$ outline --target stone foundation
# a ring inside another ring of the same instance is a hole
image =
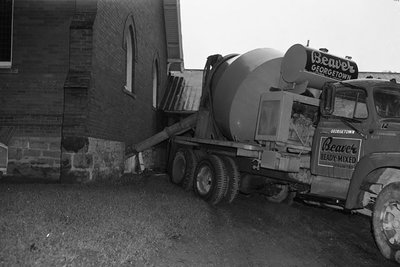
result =
[[[125,147],[123,142],[111,141],[93,138],[77,137],[72,137],[70,138],[64,138],[63,142],[61,166],[61,178],[62,182],[73,182],[84,183],[92,181],[116,179],[121,175],[124,169],[124,155]]]
[[[58,180],[60,173],[61,143],[61,139],[56,137],[13,137],[9,143],[8,152],[8,158],[7,175],[22,176],[43,179]]]
[[[126,168],[125,164],[130,160],[125,161],[125,146],[123,142],[111,141],[88,137],[70,137],[62,139],[57,137],[13,137],[10,142],[8,148],[8,154],[7,175],[14,176],[20,176],[38,179],[58,181],[69,183],[84,183],[93,181],[117,179],[121,176],[123,172],[130,172],[137,173],[140,169],[137,158],[130,162],[130,168]],[[142,152],[143,166],[146,170],[153,170],[157,171],[165,169],[166,164],[165,149],[162,147],[156,147]]]

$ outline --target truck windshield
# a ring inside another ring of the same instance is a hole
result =
[[[364,90],[345,87],[347,88],[338,88],[335,96],[334,111],[332,115],[345,118],[352,119],[366,119],[368,116],[368,112],[366,102],[366,94]]]
[[[374,97],[375,105],[377,113],[380,117],[387,118],[400,118],[400,92],[399,88],[396,88],[385,87],[381,88],[376,88],[374,91]]]

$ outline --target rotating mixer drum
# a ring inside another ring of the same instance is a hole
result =
[[[254,141],[258,110],[259,103],[261,94],[268,91],[272,87],[278,87],[280,78],[281,65],[283,53],[273,49],[265,48],[253,50],[237,57],[230,61],[224,72],[220,75],[218,80],[213,82],[211,90],[213,101],[213,107],[214,117],[221,131],[228,139],[238,141]]]

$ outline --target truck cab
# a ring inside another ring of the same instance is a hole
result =
[[[333,197],[346,202],[346,208],[360,208],[368,204],[363,196],[366,192],[370,197],[372,191],[378,193],[379,187],[393,179],[400,162],[394,162],[388,165],[394,155],[400,152],[400,140],[398,136],[400,128],[400,85],[394,81],[388,81],[377,79],[362,79],[333,83],[329,83],[324,86],[321,98],[321,115],[314,137],[311,164],[311,172],[315,177],[311,186],[310,194]],[[391,169],[391,178],[382,178],[382,173],[388,172],[387,168]]]
[[[310,194],[334,197],[338,200],[344,200],[344,208],[351,210],[364,208],[372,218],[372,228],[376,242],[382,254],[387,258],[400,262],[400,140],[399,136],[400,126],[400,85],[395,80],[387,81],[376,79],[362,79],[350,81],[326,84],[321,95],[321,114],[319,123],[315,133],[313,144],[313,152],[311,170],[315,178],[311,186]]]

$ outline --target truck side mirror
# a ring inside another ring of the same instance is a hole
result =
[[[325,83],[322,89],[321,99],[320,103],[320,111],[322,115],[331,115],[334,111],[335,91],[336,93],[335,87],[332,82],[328,82],[326,83]]]

